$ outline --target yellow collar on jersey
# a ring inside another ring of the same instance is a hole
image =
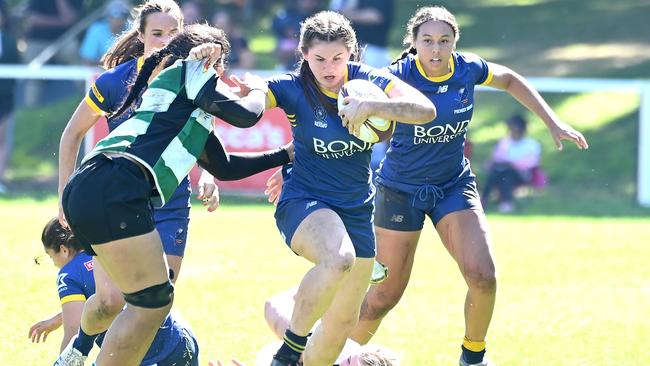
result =
[[[449,60],[449,64],[450,72],[444,75],[440,76],[430,77],[432,76],[427,76],[425,71],[419,59],[418,55],[415,56],[416,66],[421,75],[430,81],[435,82],[442,82],[450,79],[454,72],[455,66],[454,57],[453,53]]]

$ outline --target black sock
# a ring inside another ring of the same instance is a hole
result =
[[[305,348],[307,342],[308,336],[301,336],[294,334],[291,330],[287,329],[284,336],[282,345],[274,357],[276,359],[287,362],[296,363],[299,361],[301,355]]]
[[[87,335],[80,326],[79,332],[77,337],[73,343],[73,347],[82,353],[82,355],[87,356],[92,348],[95,338],[96,340],[97,335]]]
[[[462,356],[465,361],[470,364],[477,364],[483,362],[484,355],[486,352],[485,348],[481,351],[475,352],[468,349],[463,345],[461,346],[462,352]]]

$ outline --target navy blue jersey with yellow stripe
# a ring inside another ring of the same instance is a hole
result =
[[[296,72],[272,77],[268,82],[272,107],[278,106],[284,110],[291,124],[295,150],[294,165],[284,184],[281,200],[296,198],[310,198],[341,207],[348,205],[357,205],[374,197],[374,190],[370,182],[371,172],[369,167],[372,144],[363,142],[349,133],[336,113],[329,112],[318,100],[315,93],[322,92],[336,110],[337,94],[324,90],[306,90]],[[348,62],[346,80],[359,79],[369,80],[386,92],[394,85],[390,74],[359,63]],[[308,92],[311,96],[311,101],[307,96]]]
[[[93,275],[93,258],[84,252],[79,252],[76,256],[59,271],[57,282],[59,296],[62,304],[73,301],[86,301],[89,297],[95,293],[95,283]],[[181,340],[183,329],[187,327],[184,323],[178,316],[168,315],[159,329],[151,346],[141,364],[144,365],[152,365],[164,361],[174,350]],[[98,345],[101,345],[103,338],[103,333],[97,340]]]
[[[85,99],[87,103],[91,108],[99,113],[106,115],[109,131],[113,131],[117,127],[132,116],[134,112],[133,107],[115,118],[113,115],[121,106],[126,99],[144,61],[143,57],[138,58],[130,60],[102,73],[95,81],[86,95]],[[183,209],[189,207],[191,189],[187,176],[180,184],[174,193],[164,206],[156,209],[156,221],[165,219],[165,212],[170,210]]]
[[[474,86],[491,81],[492,75],[485,60],[471,53],[454,52],[450,60],[450,73],[437,77],[427,77],[417,57],[410,55],[387,68],[391,73],[420,91],[432,101],[437,110],[437,117],[432,121],[422,125],[415,125],[398,123],[391,140],[389,149],[378,171],[378,176],[382,184],[397,186],[407,191],[416,190],[418,186],[431,184],[436,185],[443,185],[471,173],[469,162],[463,155],[467,128],[470,122],[474,106]]]
[[[93,258],[84,252],[79,252],[73,259],[60,269],[57,279],[57,288],[60,300],[62,305],[72,301],[86,301],[91,295],[95,293],[95,284],[93,276]]]

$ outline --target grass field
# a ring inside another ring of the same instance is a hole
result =
[[[646,264],[650,255],[650,218],[615,218],[527,216],[490,216],[499,280],[498,300],[488,341],[489,355],[500,365],[650,365],[647,340],[650,336],[650,267]],[[210,359],[237,357],[250,364],[257,349],[274,338],[263,320],[263,302],[265,298],[296,283],[308,267],[305,261],[295,256],[284,246],[273,222],[270,206],[230,204],[210,215],[197,206],[193,212],[187,255],[177,288],[175,307],[193,327],[201,344],[202,366]],[[26,335],[32,323],[60,310],[55,287],[56,270],[46,256],[41,265],[35,265],[33,258],[41,253],[40,234],[42,226],[57,209],[53,197],[42,200],[26,199],[0,200],[0,231],[6,251],[0,262],[4,273],[0,280],[0,311],[5,322],[0,329],[0,365],[50,365],[56,356],[62,332],[53,333],[45,344],[31,344]],[[458,271],[431,228],[427,226],[421,242],[411,283],[401,303],[387,318],[374,341],[394,348],[403,355],[404,365],[456,365],[463,330],[462,306],[465,290]]]

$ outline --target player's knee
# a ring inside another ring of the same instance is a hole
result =
[[[465,277],[471,290],[475,290],[487,294],[492,294],[496,293],[497,285],[496,275],[494,271],[486,270],[470,270],[465,272]]]
[[[121,293],[117,292],[109,292],[107,293],[99,294],[95,294],[96,298],[97,304],[95,311],[97,318],[102,319],[109,319],[113,318],[122,311],[125,303],[124,299]]]
[[[166,282],[143,289],[134,293],[124,294],[124,300],[128,303],[135,306],[151,309],[155,309],[167,307],[171,307],[173,300],[174,288],[170,281],[166,281]]]
[[[326,260],[325,263],[327,267],[338,273],[342,273],[341,274],[350,272],[355,263],[356,258],[354,252],[344,251],[345,252],[336,253]]]
[[[376,320],[382,318],[395,307],[401,298],[403,291],[391,290],[377,290],[375,296],[366,296],[366,302],[362,310],[362,318],[372,320]]]

